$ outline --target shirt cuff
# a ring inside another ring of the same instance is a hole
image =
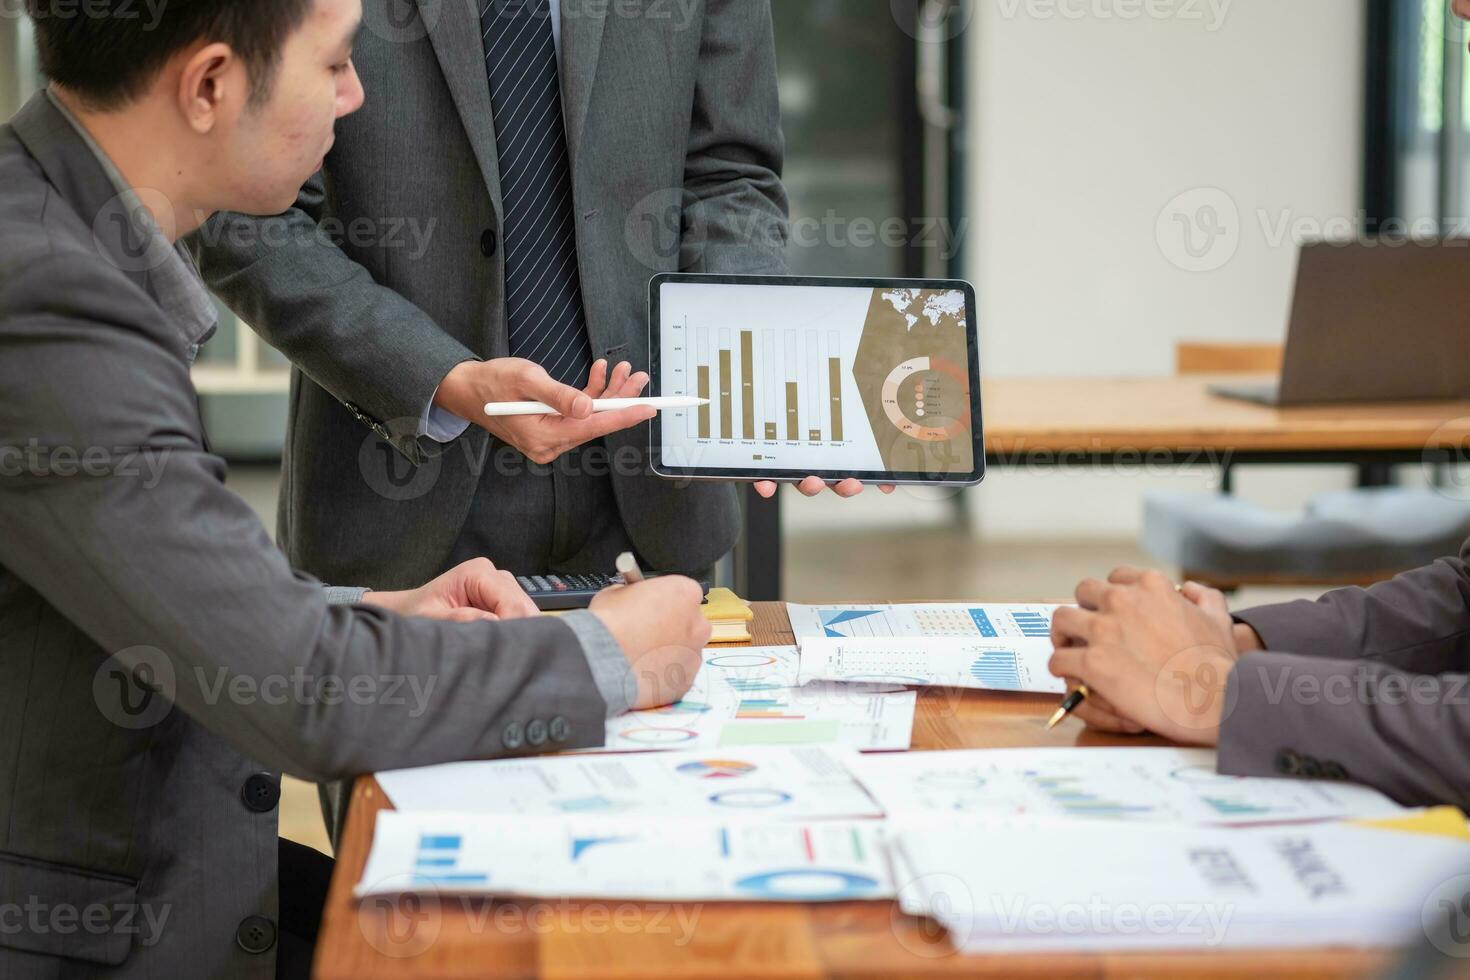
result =
[[[434,404],[434,399],[437,395],[437,387],[421,417],[417,434],[420,437],[425,437],[442,444],[450,443],[462,436],[471,423]]]
[[[326,597],[329,605],[353,605],[360,604],[366,593],[371,590],[364,588],[323,586]]]
[[[636,680],[628,660],[619,644],[597,616],[589,611],[578,610],[560,617],[576,634],[582,646],[594,681],[607,706],[608,719],[625,713],[632,708],[636,687]]]

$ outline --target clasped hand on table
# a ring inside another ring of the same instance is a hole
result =
[[[1056,650],[1050,662],[1051,672],[1075,686],[1086,684],[1090,695],[1074,712],[1086,724],[1104,732],[1135,734],[1150,731],[1182,744],[1216,746],[1227,702],[1229,676],[1241,655],[1262,648],[1261,640],[1249,626],[1233,623],[1224,594],[1192,582],[1178,588],[1159,572],[1120,567],[1106,581],[1087,579],[1076,590],[1077,607],[1061,607],[1053,618],[1052,637]]]

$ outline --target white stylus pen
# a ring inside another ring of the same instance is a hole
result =
[[[634,585],[645,581],[644,577],[634,555],[630,552],[624,552],[617,557],[615,565],[616,569],[621,575],[626,585]]]
[[[652,407],[660,411],[696,408],[710,404],[709,399],[679,396],[675,397],[622,398],[598,399],[593,401],[593,413],[601,413],[636,407]],[[559,410],[538,402],[487,403],[483,408],[487,417],[501,417],[547,415],[559,415]]]

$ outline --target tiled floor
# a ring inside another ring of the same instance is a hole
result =
[[[870,601],[897,599],[1020,601],[1066,600],[1079,580],[1123,564],[1150,565],[1133,541],[1017,541],[989,542],[976,539],[961,529],[940,527],[867,529],[860,527],[850,530],[792,533],[787,538],[786,593],[792,601]],[[281,832],[286,837],[328,850],[314,786],[287,778],[281,805]],[[273,527],[275,475],[270,469],[235,469],[230,482]],[[1241,606],[1297,598],[1305,593],[1254,589],[1236,598]]]

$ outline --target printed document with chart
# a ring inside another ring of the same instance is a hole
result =
[[[1078,819],[1236,825],[1403,815],[1405,809],[1373,789],[1336,781],[1259,778],[1222,775],[1216,772],[1217,756],[1213,750],[1164,748],[988,749],[918,752],[853,759],[852,771],[892,819],[960,814],[968,818]]]
[[[1427,928],[1457,908],[1464,886],[1454,889],[1454,879],[1465,862],[1462,814],[1459,838],[1378,826],[1331,823],[1243,828],[1144,825],[1072,826],[1060,846],[1057,826],[1013,821],[890,828],[890,850],[901,906],[908,914],[933,916],[962,954],[1165,949],[1203,949],[1395,946],[1424,941]],[[1038,873],[1038,867],[1056,867],[1057,873]]]
[[[491,895],[548,898],[599,898],[662,901],[851,901],[893,897],[894,891],[882,843],[883,825],[877,821],[794,823],[671,821],[598,816],[539,821],[516,817],[447,813],[405,813],[388,810],[379,812],[371,852],[356,891],[357,896],[406,893]]]
[[[660,708],[629,713],[607,721],[605,751],[643,751],[667,749],[701,749],[774,745],[840,745],[870,752],[909,749],[917,694],[894,685],[798,684],[798,654],[795,647],[755,647],[704,650],[702,666],[690,690],[679,702]]]
[[[596,755],[574,754],[522,759],[473,761],[378,773],[377,781],[399,811],[455,811],[551,818],[567,815],[614,815],[726,820],[745,815],[780,820],[880,817],[882,811],[848,772],[857,752],[837,747],[802,747]]]
[[[1008,691],[1063,693],[1066,685],[1046,669],[1053,651],[1049,628],[1057,605],[956,603],[919,605],[808,605],[788,604],[788,614],[800,647],[801,681],[840,681],[913,685],[937,685]]]

